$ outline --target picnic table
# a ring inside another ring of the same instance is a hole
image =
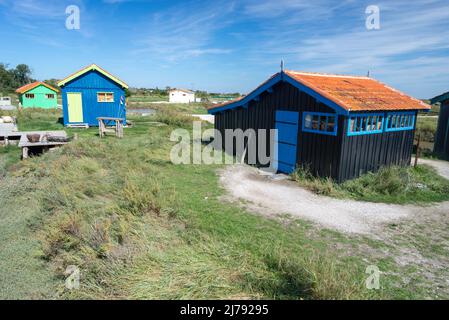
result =
[[[29,157],[29,151],[34,149],[38,149],[47,150],[56,147],[64,145],[68,143],[67,139],[67,135],[65,131],[34,131],[30,132],[20,132],[21,136],[18,147],[22,148],[22,158],[25,159]],[[28,138],[29,135],[40,135],[39,141],[35,142],[30,142]]]
[[[99,134],[101,138],[105,136],[107,132],[115,132],[116,136],[119,138],[123,138],[124,135],[123,130],[125,118],[107,117],[98,117],[97,119],[99,123]],[[113,127],[115,128],[113,129],[109,129],[107,128],[107,124],[112,123],[110,122],[114,123]]]
[[[0,117],[1,121],[0,122],[0,139],[2,139],[4,145],[8,145],[10,139],[15,140],[20,138],[20,133],[18,133],[18,130],[15,117]],[[4,118],[8,118],[8,122],[4,122]]]

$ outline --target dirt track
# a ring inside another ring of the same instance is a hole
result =
[[[247,208],[253,212],[269,216],[275,216],[286,214],[311,221],[325,227],[347,233],[364,234],[378,238],[379,232],[386,224],[405,219],[421,219],[422,217],[439,216],[449,211],[449,201],[428,207],[408,205],[397,205],[362,202],[351,200],[343,200],[317,195],[301,188],[293,182],[284,180],[280,181],[275,181],[266,176],[261,176],[257,169],[247,166],[237,166],[227,167],[221,174],[221,181],[233,200],[237,199],[244,200]],[[426,160],[419,161],[435,167],[442,176],[449,178],[449,162]]]

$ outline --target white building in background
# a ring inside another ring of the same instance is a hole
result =
[[[0,97],[0,106],[11,106],[11,98],[9,97]]]
[[[169,102],[172,103],[191,103],[196,102],[195,97],[195,93],[192,91],[184,89],[173,89],[169,91]]]

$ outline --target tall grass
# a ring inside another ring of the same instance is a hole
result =
[[[155,116],[153,118],[154,120],[175,127],[182,127],[186,126],[190,124],[195,120],[193,117],[176,112],[170,111],[166,111],[168,112],[157,112]]]
[[[417,167],[400,167],[394,166],[381,168],[378,172],[365,174],[358,178],[338,184],[328,178],[324,179],[313,176],[308,168],[301,168],[295,171],[292,175],[292,179],[296,181],[302,186],[318,194],[339,198],[348,198],[363,201],[406,204],[404,203],[413,203],[422,204],[449,200],[449,181],[443,178],[432,168],[426,165],[422,165]]]
[[[340,299],[371,297],[363,286],[364,273],[359,263],[341,258],[327,249],[328,243],[310,239],[305,233],[307,225],[294,223],[287,228],[276,221],[249,214],[239,207],[223,201],[215,166],[177,166],[170,163],[169,152],[172,144],[169,140],[170,131],[180,125],[190,127],[190,119],[178,116],[159,115],[168,125],[159,128],[139,121],[125,132],[125,139],[110,137],[101,140],[95,136],[96,130],[81,131],[79,139],[56,151],[18,163],[6,176],[8,184],[13,179],[28,181],[17,186],[18,204],[32,198],[35,212],[27,221],[27,226],[40,242],[40,250],[36,252],[57,277],[60,297],[69,298],[205,299],[209,298]],[[81,271],[81,290],[69,291],[64,289],[64,272],[69,265],[77,265]],[[45,115],[37,115],[23,121],[40,122]],[[47,120],[50,127],[55,121],[56,116]],[[29,252],[20,252],[23,257]]]

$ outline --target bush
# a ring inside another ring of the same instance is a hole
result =
[[[255,279],[250,273],[247,278],[247,282],[251,287],[255,287],[278,299],[309,299],[318,300],[335,299],[339,300],[346,299],[361,299],[368,298],[368,292],[364,288],[364,283],[363,279],[357,277],[364,274],[361,270],[354,270],[355,266],[348,262],[339,264],[335,258],[326,252],[320,253],[311,248],[305,247],[302,255],[298,256],[294,256],[289,252],[282,248],[273,247],[264,255],[264,261],[269,272],[264,276],[260,277],[261,271]],[[344,286],[340,285],[345,282]]]
[[[170,126],[178,127],[182,127],[186,126],[191,125],[194,120],[195,120],[193,117],[185,115],[180,113],[168,111],[163,111],[165,112],[157,112],[155,116],[154,115],[154,120],[159,122],[164,123]]]
[[[394,166],[381,168],[378,172],[365,174],[356,179],[347,181],[341,184],[336,183],[330,179],[317,178],[310,174],[309,170],[302,168],[295,171],[291,177],[302,186],[317,194],[340,198],[351,198],[356,200],[376,202],[393,203],[426,203],[449,200],[449,181],[441,177],[430,167],[424,165],[416,167],[400,167]]]

